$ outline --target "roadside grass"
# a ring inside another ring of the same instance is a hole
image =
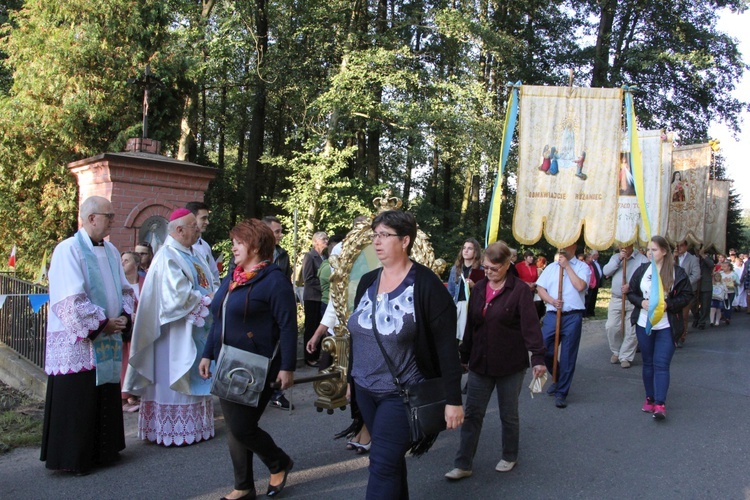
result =
[[[601,286],[598,292],[596,305],[595,310],[595,319],[599,320],[602,319],[606,319],[608,314],[608,307],[611,297],[611,287],[608,286],[605,288]]]
[[[43,419],[43,403],[33,399],[16,390],[0,383],[0,454],[6,453],[17,447],[34,446],[40,446],[41,442]]]

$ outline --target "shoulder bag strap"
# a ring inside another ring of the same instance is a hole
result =
[[[380,280],[382,269],[381,269],[375,282],[375,296],[372,301],[372,318],[371,318],[373,334],[384,358],[393,378],[393,382],[399,390],[399,394],[403,394],[404,390],[396,373],[396,371],[392,361],[387,354],[382,344],[376,325],[376,305]]]
[[[222,317],[221,336],[221,340],[222,346],[224,343],[225,320],[226,312],[226,307],[231,290],[227,289],[227,292],[222,303]],[[272,356],[269,358],[272,360],[275,358],[279,348],[280,340],[276,344]],[[248,291],[249,295],[251,287]]]

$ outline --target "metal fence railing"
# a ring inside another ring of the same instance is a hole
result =
[[[48,293],[48,289],[14,277],[12,273],[0,273],[0,295],[8,295],[0,312],[0,341],[8,346],[22,356],[43,369],[45,360],[46,327],[48,312],[48,303],[43,306],[37,314],[33,312],[28,297],[14,295],[43,294]]]

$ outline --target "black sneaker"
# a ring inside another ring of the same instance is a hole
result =
[[[277,399],[273,399],[269,402],[269,406],[280,409],[288,411],[294,409],[294,406],[286,399],[284,395],[279,395]]]

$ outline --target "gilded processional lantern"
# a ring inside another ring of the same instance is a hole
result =
[[[346,326],[348,319],[354,308],[354,299],[359,280],[364,274],[381,266],[373,248],[371,238],[371,222],[378,213],[389,210],[399,210],[402,206],[402,202],[399,198],[390,196],[391,192],[387,190],[382,196],[372,200],[377,212],[367,219],[357,222],[342,242],[342,250],[339,255],[330,257],[332,272],[330,280],[330,299],[335,307],[338,322],[334,329],[334,335],[323,339],[321,349],[331,355],[332,364],[318,374],[326,377],[313,383],[318,397],[314,405],[321,411],[325,409],[331,412],[336,408],[344,408],[348,403],[346,399],[350,336]],[[447,264],[443,259],[435,259],[433,249],[428,237],[422,230],[418,228],[416,240],[412,248],[411,258],[431,269],[439,275],[443,272]]]

